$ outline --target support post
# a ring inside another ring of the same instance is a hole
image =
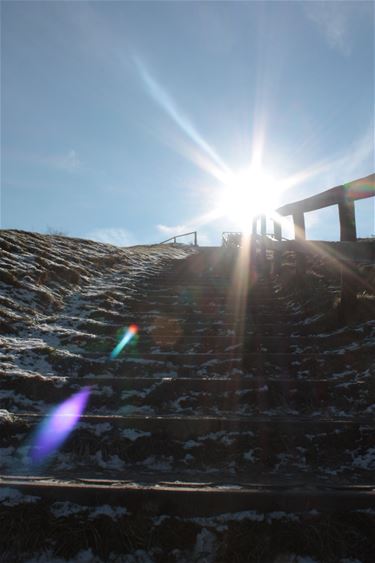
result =
[[[343,197],[339,205],[340,234],[340,241],[348,241],[355,242],[357,239],[356,224],[354,202],[352,201],[348,201]]]
[[[266,215],[261,215],[261,235],[264,236],[266,235],[267,230]]]
[[[277,275],[281,274],[282,253],[281,244],[280,245],[280,249],[276,249],[274,250],[274,254],[273,273]],[[281,243],[282,240],[282,232],[281,223],[274,219],[274,235],[277,242]]]
[[[197,231],[195,231],[194,234],[194,246],[197,246]]]
[[[306,270],[306,259],[305,255],[303,251],[303,243],[306,239],[305,220],[303,211],[299,210],[294,213],[293,216],[295,235],[295,239],[297,243],[296,256],[296,272],[297,276],[305,275]]]
[[[348,261],[344,261],[341,267],[341,299],[339,315],[342,322],[346,322],[355,309],[357,302],[357,285],[355,273],[356,267],[354,262]],[[342,196],[339,205],[340,235],[340,240],[353,242],[357,240],[356,223],[354,201],[348,200],[345,196],[345,188],[343,188]]]
[[[250,243],[250,280],[252,284],[255,278],[256,274],[257,249],[257,228],[258,218],[259,217],[255,216],[252,221],[252,233]]]
[[[267,220],[266,215],[261,215],[260,219],[261,221],[261,236],[260,259],[260,269],[263,274],[265,274],[269,273],[267,267],[266,247],[265,240],[267,229]]]

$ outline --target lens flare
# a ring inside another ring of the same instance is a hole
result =
[[[124,335],[120,341],[112,351],[110,355],[111,358],[114,359],[119,355],[122,350],[138,332],[138,326],[135,324],[133,324],[129,326]]]
[[[374,175],[372,175],[367,177],[351,182],[344,184],[345,191],[345,195],[350,198],[351,192],[353,192],[355,196],[361,198],[365,198],[369,194],[375,194],[375,186]]]
[[[30,451],[30,458],[33,463],[40,463],[60,447],[77,424],[80,417],[85,409],[90,393],[90,389],[86,387],[79,392],[75,394],[53,410],[43,421],[37,430]]]

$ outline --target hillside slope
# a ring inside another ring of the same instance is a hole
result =
[[[124,328],[123,319],[125,311],[129,311],[143,296],[142,286],[152,277],[171,266],[172,262],[186,257],[194,251],[187,247],[178,249],[166,246],[134,247],[124,249],[84,240],[16,231],[0,231],[0,334],[5,335],[1,340],[1,375],[18,377],[27,384],[29,377],[64,378],[64,365],[68,365],[70,374],[86,375],[93,369],[105,374],[106,355],[116,343],[117,331]],[[91,361],[87,357],[87,350],[103,352],[102,357],[97,354]],[[44,410],[43,403],[38,408]]]

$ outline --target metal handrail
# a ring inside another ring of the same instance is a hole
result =
[[[158,244],[163,244],[168,243],[173,240],[173,244],[176,244],[176,239],[182,237],[190,235],[194,235],[194,246],[198,246],[197,239],[197,231],[194,231],[186,233],[177,235],[165,240]]]
[[[222,232],[222,246],[231,246],[233,242],[233,244],[240,245],[243,233],[241,232],[235,231],[237,232],[231,231],[224,231],[226,232]]]
[[[274,241],[285,241],[292,240],[285,237],[281,237],[281,240],[276,238],[274,233],[271,232],[267,233],[267,232],[263,234],[258,234],[256,233],[251,236],[260,239],[263,237],[266,237]],[[240,240],[243,236],[243,232],[237,231],[225,231],[223,232],[222,233],[222,246],[227,246],[225,245],[229,242],[225,235],[234,235],[235,237],[239,237]]]

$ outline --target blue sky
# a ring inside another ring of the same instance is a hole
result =
[[[2,29],[1,79],[1,227],[45,232],[49,227],[76,236],[120,244],[153,243],[185,230],[199,230],[201,243],[219,244],[221,231],[240,228],[235,217],[214,213],[223,187],[223,169],[236,174],[258,157],[265,172],[288,187],[279,196],[278,204],[292,201],[374,172],[374,4],[370,2],[176,2],[51,2],[1,2]],[[338,212],[333,207],[307,216],[308,238],[336,239],[338,235]],[[375,233],[373,199],[356,204],[359,236]]]

